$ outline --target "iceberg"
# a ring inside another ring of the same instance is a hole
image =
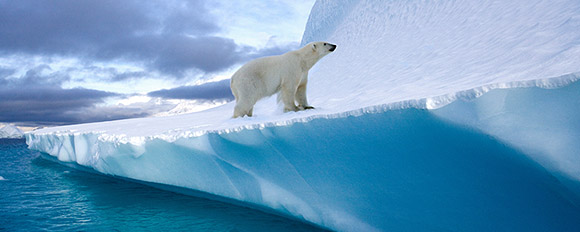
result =
[[[276,98],[265,99],[255,106],[254,117],[231,119],[233,103],[196,113],[156,118],[144,118],[47,128],[24,134],[30,149],[41,151],[59,162],[104,174],[140,182],[189,194],[240,204],[311,223],[330,230],[345,231],[577,231],[580,224],[580,118],[580,1],[559,1],[520,0],[512,1],[342,1],[318,0],[313,7],[301,43],[323,40],[338,44],[337,50],[317,64],[310,72],[309,100],[316,110],[287,113],[273,107]]]
[[[9,124],[5,124],[4,126],[0,127],[0,139],[5,138],[20,139],[24,138],[24,134],[20,129],[13,125]]]

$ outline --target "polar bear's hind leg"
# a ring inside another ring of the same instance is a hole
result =
[[[234,113],[233,118],[241,117],[246,116],[250,116],[250,118],[253,114],[253,108],[256,102],[253,99],[249,98],[244,98],[242,95],[240,98],[236,98],[236,104],[234,108]]]
[[[246,116],[250,116],[249,117],[253,116],[253,107],[255,103],[251,103],[242,101],[237,103],[234,109],[234,118]]]

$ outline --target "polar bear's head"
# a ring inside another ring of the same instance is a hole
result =
[[[333,44],[326,42],[312,42],[310,45],[313,51],[317,53],[319,53],[318,54],[320,58],[332,52],[336,49],[337,46]]]

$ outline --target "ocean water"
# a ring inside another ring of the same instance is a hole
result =
[[[198,198],[161,190],[140,184],[70,168],[43,158],[40,152],[28,150],[24,140],[0,139],[0,231],[176,231],[320,231],[320,229],[307,224],[256,210],[202,198]]]

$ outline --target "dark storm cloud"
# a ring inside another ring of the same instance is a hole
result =
[[[59,122],[61,115],[73,110],[91,106],[102,101],[102,99],[107,97],[116,96],[116,94],[107,92],[80,88],[74,89],[48,88],[30,87],[26,87],[21,89],[0,89],[0,121],[8,122],[21,121],[36,121]]]
[[[120,40],[156,34],[168,35],[186,33],[202,34],[217,31],[218,27],[210,21],[214,18],[205,13],[203,1],[180,2],[178,6],[174,1],[98,0],[20,0],[16,1],[0,0],[0,36],[2,49],[26,52],[45,52],[61,54],[73,53],[95,49],[108,48],[109,44]]]
[[[82,112],[94,107],[95,104],[104,102],[102,101],[109,97],[120,96],[119,94],[103,91],[80,88],[68,89],[64,89],[59,86],[70,77],[61,73],[55,72],[44,75],[40,73],[50,68],[44,66],[40,66],[26,72],[22,77],[16,78],[0,77],[0,118],[0,122],[10,122],[29,123],[29,125],[55,125],[107,120],[112,117],[121,118],[126,115],[114,114],[99,119],[89,115],[83,115]]]
[[[117,96],[117,94],[95,90],[79,88],[75,89],[47,88],[25,88],[21,89],[0,89],[0,121],[5,122],[26,122],[43,125],[54,124],[58,125],[85,122],[90,122],[87,117],[77,114],[78,117],[71,117],[71,112],[79,111],[83,109],[92,107],[97,103],[103,102],[103,99],[108,97]],[[100,121],[107,120],[107,118],[103,118],[95,121]]]
[[[171,36],[160,36],[144,38],[141,40],[136,40],[140,47],[150,49],[148,50],[139,50],[139,52],[131,55],[144,59],[153,58],[150,65],[162,72],[172,74],[179,76],[182,72],[191,68],[196,68],[206,72],[210,72],[219,71],[243,60],[242,54],[245,50],[237,46],[233,40],[219,37],[209,36],[190,37],[183,35],[175,35]],[[130,54],[133,52],[127,50],[125,54]],[[131,49],[134,51],[138,49]]]
[[[193,86],[186,86],[170,89],[166,89],[152,92],[148,93],[149,96],[154,97],[158,97],[172,99],[179,99],[212,100],[222,99],[230,101],[234,99],[230,89],[230,80],[221,80],[223,81],[205,83],[205,84]]]
[[[84,107],[71,107],[64,111],[51,110],[41,111],[37,109],[34,111],[29,111],[25,113],[17,113],[10,115],[13,121],[7,120],[3,120],[4,114],[0,112],[0,121],[7,122],[11,122],[23,126],[49,126],[75,124],[125,119],[151,116],[156,113],[168,111],[176,106],[173,104],[159,104],[148,102],[127,106],[107,106],[97,107],[93,105]]]
[[[126,0],[122,1],[112,0],[0,0],[0,55],[20,54],[50,56],[66,56],[80,58],[86,61],[122,61],[130,62],[177,77],[183,77],[184,72],[192,69],[207,73],[223,70],[233,65],[255,57],[286,52],[288,48],[272,48],[261,50],[237,45],[233,40],[211,35],[221,29],[214,23],[215,19],[205,7],[204,1],[148,1]]]
[[[154,19],[145,14],[143,7],[135,7],[136,2],[128,1],[115,1],[109,0],[85,1],[65,0],[49,1],[34,0],[14,1],[6,0],[0,2],[0,20],[3,22],[0,27],[1,48],[5,51],[31,53],[35,54],[40,53],[61,54],[77,53],[82,51],[87,52],[91,50],[95,50],[116,39],[140,31],[148,30],[155,25]]]

